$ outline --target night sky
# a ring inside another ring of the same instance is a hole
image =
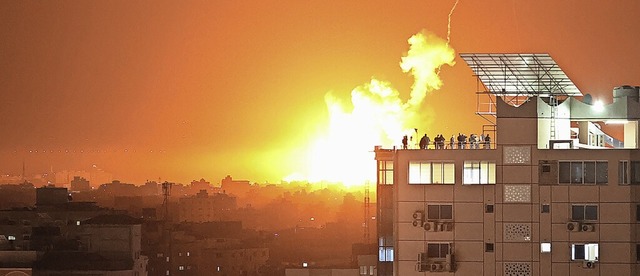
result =
[[[215,182],[227,175],[259,182],[277,182],[293,172],[303,170],[304,149],[325,130],[328,122],[324,96],[328,92],[348,102],[353,88],[375,77],[391,82],[407,98],[413,79],[399,68],[400,57],[408,50],[407,39],[424,29],[446,39],[448,15],[454,1],[293,1],[2,1],[0,7],[0,173],[21,174],[23,160],[29,173],[53,170],[87,170],[93,165],[112,173],[116,179],[132,182],[161,178],[184,182],[203,177]],[[640,85],[640,1],[631,0],[619,1],[468,1],[461,0],[452,16],[450,45],[458,53],[481,52],[548,52],[582,91],[610,103],[612,87],[625,84]],[[434,120],[429,129],[430,135],[479,132],[484,121],[475,115],[476,83],[471,71],[460,58],[456,58],[456,66],[442,68],[443,88],[427,96],[423,108]]]

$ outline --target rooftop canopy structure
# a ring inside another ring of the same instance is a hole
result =
[[[549,54],[500,53],[496,54],[492,53],[468,53],[460,55],[487,89],[487,91],[500,96],[536,96],[540,97],[559,96],[583,96],[580,91],[553,59]]]

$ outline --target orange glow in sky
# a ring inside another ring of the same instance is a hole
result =
[[[24,161],[27,174],[67,170],[102,170],[125,182],[138,183],[159,179],[185,183],[202,177],[215,183],[227,175],[256,182],[280,183],[284,178],[342,180],[356,185],[372,178],[374,163],[370,152],[374,145],[399,145],[402,134],[417,128],[419,135],[478,133],[485,122],[475,114],[477,84],[471,71],[455,53],[482,52],[505,53],[522,52],[549,53],[582,91],[605,103],[611,102],[611,88],[625,84],[640,85],[640,36],[636,35],[640,17],[623,15],[640,14],[640,2],[634,0],[581,2],[548,0],[534,1],[460,1],[448,21],[455,0],[396,1],[294,1],[27,1],[0,2],[0,174],[20,175]],[[450,23],[450,48],[441,44],[447,38]],[[432,68],[445,64],[437,77]]]
[[[376,144],[388,148],[394,147],[403,135],[415,135],[415,128],[422,130],[429,129],[430,122],[426,119],[430,114],[420,112],[428,92],[439,89],[443,84],[436,72],[444,65],[454,65],[454,50],[447,45],[446,41],[424,31],[409,38],[410,49],[399,64],[403,71],[415,77],[409,99],[405,102],[400,98],[400,94],[390,83],[373,78],[370,82],[357,87],[351,93],[351,105],[345,105],[330,93],[325,98],[330,117],[327,132],[319,137],[308,149],[307,174],[295,173],[284,180],[302,180],[340,182],[348,186],[365,184],[367,181],[375,183],[375,174],[372,150]]]

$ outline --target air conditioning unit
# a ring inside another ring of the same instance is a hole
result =
[[[453,229],[453,222],[443,222],[445,223],[441,223],[441,228],[442,230],[440,231],[452,231]]]
[[[436,222],[430,221],[428,221],[424,223],[423,227],[425,231],[430,231],[434,232],[438,230],[437,229],[438,224]]]
[[[424,212],[422,211],[415,211],[413,214],[413,219],[416,220],[424,220]]]
[[[424,272],[429,271],[430,265],[428,262],[428,257],[427,253],[419,253],[418,256],[418,260],[416,264],[416,271],[420,272]]]
[[[443,265],[439,263],[431,263],[429,269],[429,271],[434,272],[438,272],[443,271]]]
[[[593,232],[595,230],[595,226],[592,224],[581,224],[581,226],[580,230],[583,232]]]
[[[583,268],[592,269],[595,267],[595,262],[586,260],[584,262],[583,260],[582,266]]]
[[[413,218],[413,219],[412,225],[415,227],[421,227],[423,226],[424,216],[424,212],[422,211],[415,211],[412,216]]]
[[[573,222],[568,222],[566,225],[566,229],[569,231],[580,231],[580,224],[579,222],[575,222],[571,221]]]

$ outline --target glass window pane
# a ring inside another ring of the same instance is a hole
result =
[[[440,256],[441,258],[445,258],[446,256],[449,252],[449,245],[447,244],[441,244],[440,247]]]
[[[608,183],[608,162],[596,162],[596,183],[600,184],[604,184]]]
[[[595,205],[588,205],[586,206],[585,207],[585,219],[588,220],[597,220],[598,216],[597,215],[597,206]]]
[[[453,219],[452,214],[452,205],[440,205],[440,218],[443,219]]]
[[[444,182],[442,183],[450,184],[454,184],[455,182],[455,168],[454,163],[445,163],[444,166]]]
[[[410,162],[409,165],[409,183],[412,184],[417,183],[421,183],[420,180],[420,163],[414,162]]]
[[[432,183],[443,183],[442,167],[442,163],[432,163]]]
[[[477,162],[465,161],[464,166],[463,184],[478,184],[480,183],[479,174],[479,163]]]
[[[385,183],[383,184],[387,184],[390,185],[394,184],[393,177],[393,171],[385,171]]]
[[[427,256],[430,258],[437,258],[439,257],[440,249],[439,244],[431,243],[427,245]]]
[[[577,205],[573,205],[572,208],[572,220],[581,221],[579,220],[584,220],[584,206]]]
[[[570,183],[571,176],[570,163],[568,162],[559,162],[559,183]]]
[[[598,244],[586,244],[585,247],[585,260],[594,261],[598,260]]]
[[[482,161],[481,163],[480,161],[480,184],[487,184],[488,180],[489,169],[488,168],[488,164],[486,161]]]
[[[583,170],[583,166],[582,162],[572,162],[570,163],[571,167],[571,183],[574,184],[579,184],[583,183],[583,174],[584,174]]]
[[[631,183],[634,184],[640,184],[640,162],[634,161],[635,162],[631,162],[630,175],[631,173]]]
[[[393,170],[393,161],[384,161],[385,163],[386,170]]]
[[[489,166],[489,183],[491,184],[495,184],[496,182],[496,165],[493,161]]]
[[[585,258],[585,249],[584,245],[577,244],[573,244],[575,245],[572,245],[573,249],[572,256],[572,260],[584,260]]]
[[[435,220],[439,219],[439,214],[440,210],[439,205],[428,205],[428,214],[427,218],[430,220]]]
[[[627,161],[620,161],[618,165],[618,173],[619,183],[622,184],[628,184],[628,175],[627,168],[628,164]]]
[[[584,183],[593,184],[591,183],[596,183],[596,175],[595,162],[584,162]]]
[[[425,183],[427,184],[432,183],[431,172],[431,164],[429,163],[421,163],[420,170],[420,183]]]

